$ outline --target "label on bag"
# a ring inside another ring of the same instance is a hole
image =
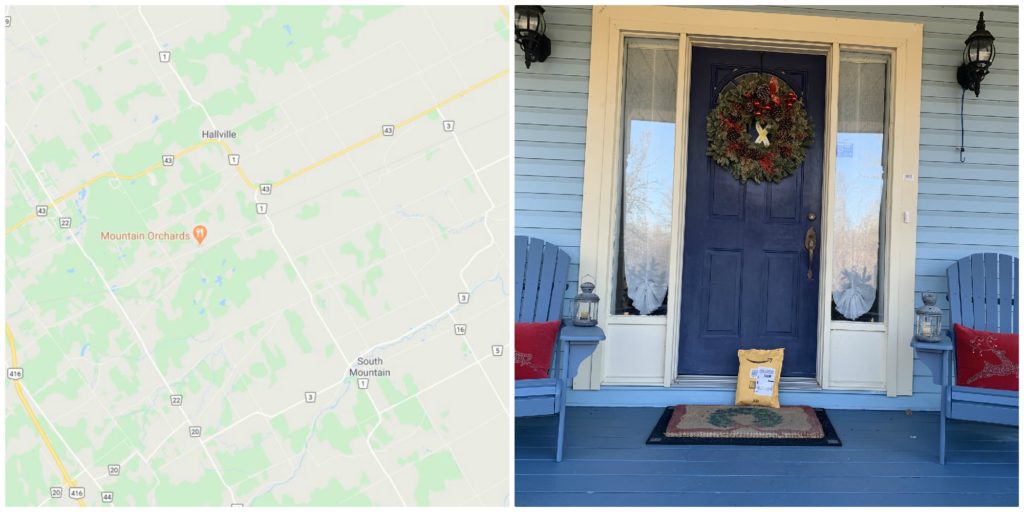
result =
[[[757,395],[766,396],[771,396],[774,390],[776,369],[770,367],[758,367],[751,370],[751,377],[755,379],[756,384],[753,392]]]

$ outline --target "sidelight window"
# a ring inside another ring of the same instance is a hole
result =
[[[634,38],[625,38],[623,117],[622,133],[623,155],[620,189],[616,294],[613,314],[628,315],[666,315],[672,222],[672,195],[675,166],[676,131],[676,105],[678,58],[678,41]]]
[[[889,55],[842,51],[840,59],[838,126],[836,160],[835,208],[833,222],[832,320],[882,322],[884,225],[886,202],[886,178],[888,170],[888,113]]]

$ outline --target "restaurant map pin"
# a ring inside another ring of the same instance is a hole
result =
[[[202,244],[207,235],[207,228],[203,225],[196,225],[193,230],[193,234],[199,245]]]

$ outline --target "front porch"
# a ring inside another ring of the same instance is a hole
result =
[[[901,411],[827,410],[843,447],[689,446],[648,446],[644,444],[663,408],[631,407],[571,407],[567,409],[564,461],[554,463],[555,417],[517,418],[515,436],[515,503],[519,506],[887,506],[1018,506],[1018,427],[956,421],[949,422],[946,465],[938,464],[938,412],[916,412],[910,416]]]

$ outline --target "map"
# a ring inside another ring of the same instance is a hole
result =
[[[305,505],[332,506],[509,505],[509,266],[509,13],[506,7],[137,7],[6,7],[5,236],[6,291],[5,500],[7,506],[218,506]]]

